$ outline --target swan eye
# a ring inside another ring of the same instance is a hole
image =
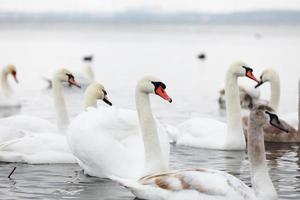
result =
[[[275,120],[276,123],[281,124],[281,123],[277,115],[273,113],[271,113],[267,111],[264,112],[269,115],[270,119],[270,123],[271,122]]]
[[[102,92],[105,94],[103,95],[107,95],[107,92],[103,89]]]
[[[163,83],[159,81],[157,82],[152,81],[151,83],[154,85],[155,89],[155,90],[159,87],[161,86],[163,89],[166,89],[166,85]]]
[[[74,81],[74,76],[71,74],[67,74],[69,73],[65,74],[68,76],[68,80],[72,80],[73,79]]]
[[[246,73],[250,71],[251,72],[253,72],[253,69],[245,66],[241,66],[246,70]]]

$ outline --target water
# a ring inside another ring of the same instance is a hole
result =
[[[151,97],[153,112],[162,122],[175,125],[180,122],[193,116],[209,116],[215,118],[222,119],[219,114],[217,104],[218,91],[224,86],[224,76],[227,66],[233,61],[240,59],[246,61],[254,69],[254,73],[258,76],[265,67],[273,67],[280,73],[282,88],[280,108],[281,114],[297,111],[297,85],[300,72],[298,55],[300,43],[300,27],[294,26],[279,27],[257,26],[210,26],[182,25],[101,25],[97,24],[79,25],[70,24],[14,25],[0,24],[1,64],[12,63],[17,65],[20,84],[16,85],[12,82],[15,90],[22,101],[22,113],[38,116],[54,122],[54,117],[51,92],[43,89],[45,84],[40,77],[48,72],[62,66],[79,71],[82,64],[80,59],[83,55],[91,53],[95,55],[94,67],[97,79],[106,87],[110,98],[114,105],[127,108],[134,108],[134,89],[136,81],[145,74],[152,74],[161,78],[167,84],[167,91],[174,101],[169,104],[156,97]],[[0,199],[61,199],[65,198],[84,199],[134,199],[133,195],[126,189],[111,181],[85,176],[77,165],[70,164],[44,165],[33,165],[0,163]],[[250,186],[250,177],[247,157],[244,152],[230,152],[206,150],[186,147],[172,146],[171,161],[171,168],[196,167],[212,168],[226,171],[232,173]],[[274,144],[266,144],[267,159],[271,177],[281,199],[300,199],[299,154],[300,150],[297,144],[278,145]],[[70,116],[74,118],[82,109],[82,90],[75,88],[65,93]],[[262,96],[267,99],[269,94],[269,88],[267,84],[261,88]],[[199,52],[207,53],[207,61],[199,61],[196,57]],[[245,78],[239,83],[254,87],[254,82]],[[15,165],[17,168],[11,179],[6,178]],[[257,33],[261,34],[261,38],[256,38]]]

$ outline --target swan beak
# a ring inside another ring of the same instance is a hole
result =
[[[81,88],[81,86],[73,79],[69,79],[69,81],[68,82],[72,85],[77,86],[75,87]]]
[[[256,88],[257,88],[263,84],[264,82],[263,81],[259,81],[255,87]]]
[[[106,95],[103,99],[104,102],[109,105],[112,106],[112,104],[107,97]]]
[[[257,82],[258,84],[259,82],[255,76],[253,75],[251,71],[248,71],[246,74],[247,77]]]
[[[12,75],[16,83],[19,83],[19,81],[18,81],[16,73],[13,73]]]
[[[159,86],[155,91],[155,93],[161,97],[166,100],[170,103],[172,102],[172,100],[165,91],[162,87],[163,86]]]

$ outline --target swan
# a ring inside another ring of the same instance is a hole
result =
[[[2,71],[1,74],[0,93],[0,108],[15,107],[21,107],[21,105],[19,101],[14,95],[14,93],[8,81],[8,76],[11,75],[17,84],[18,82],[17,75],[17,71],[15,66],[11,64],[5,66]]]
[[[64,98],[63,93],[62,83],[67,82],[70,84],[80,88],[80,87],[75,80],[73,74],[68,70],[63,68],[56,71],[53,76],[52,80],[53,84],[53,90],[54,104],[56,112],[57,118],[57,126],[54,125],[47,120],[37,117],[22,114],[0,119],[0,125],[14,127],[24,131],[37,132],[58,131],[57,130],[64,132],[67,126],[68,126],[69,120],[67,112]]]
[[[80,83],[81,87],[87,87],[87,86],[95,81],[95,76],[94,72],[92,68],[93,56],[87,56],[89,57],[84,57],[83,60],[84,65],[83,66],[83,70],[78,72],[75,72],[73,73],[76,78],[76,80]],[[48,83],[48,87],[46,88],[51,89],[52,87],[52,82],[51,78],[47,77],[42,77],[44,81],[45,81]],[[67,87],[69,88],[72,84],[66,82],[62,85],[65,87]]]
[[[292,126],[283,120],[281,120],[281,123],[285,126],[288,131],[288,133],[285,132],[275,128],[272,126],[266,126],[263,128],[265,141],[270,142],[275,142],[286,143],[290,142],[295,143],[300,143],[300,134],[299,130],[300,126],[300,120],[299,122],[300,116],[300,79],[299,81],[298,90],[299,95],[298,100],[299,103],[298,107],[298,130],[297,130]],[[260,85],[266,81],[267,80],[275,80],[273,79],[269,79],[265,78],[265,73],[263,73],[260,79]],[[276,105],[279,100],[275,100],[275,104],[272,104],[272,99],[272,97],[269,105],[274,108],[276,108]],[[279,99],[279,95],[275,95],[274,99],[278,98]],[[273,107],[271,105],[275,106]],[[272,74],[274,73],[273,71]],[[279,93],[278,91],[277,94]]]
[[[127,178],[140,177],[144,174],[168,169],[169,151],[169,143],[167,135],[161,124],[153,117],[150,104],[149,94],[153,93],[172,103],[172,100],[165,91],[166,86],[157,78],[151,76],[147,76],[138,81],[136,88],[136,102],[137,112],[126,109],[120,109],[113,106],[109,107],[99,106],[97,109],[95,101],[89,101],[88,94],[88,89],[85,96],[86,111],[78,115],[71,123],[68,130],[68,139],[71,150],[78,159],[79,164],[87,174],[99,177],[107,178],[111,175]],[[99,99],[107,100],[105,89],[100,89]]]
[[[186,121],[182,123],[177,126],[179,134],[177,134],[175,139],[177,145],[183,145],[196,147],[203,148],[225,150],[244,150],[246,147],[245,139],[243,133],[243,129],[241,115],[241,107],[239,101],[239,88],[237,82],[238,77],[242,77],[245,76],[257,82],[259,82],[252,73],[253,70],[246,65],[245,63],[241,62],[236,62],[230,65],[227,71],[225,84],[226,86],[226,92],[227,124],[214,119],[206,118],[193,118]]]
[[[264,140],[264,136],[262,128],[265,124],[270,124],[279,129],[286,131],[284,126],[280,122],[276,114],[274,114],[272,108],[265,105],[260,105],[251,110],[248,134],[248,155],[250,166],[252,188],[249,187],[239,179],[225,172],[211,169],[200,168],[192,169],[186,169],[167,171],[151,174],[141,178],[137,181],[133,180],[116,177],[112,177],[112,179],[120,183],[131,190],[134,195],[140,199],[157,200],[175,200],[173,199],[188,200],[222,199],[247,200],[273,200],[277,199],[277,193],[268,172],[265,153]]]
[[[7,118],[0,119],[0,128],[1,132],[0,137],[0,160],[8,162],[22,162],[35,164],[46,163],[75,163],[76,161],[69,148],[64,132],[69,122],[69,119],[66,111],[62,88],[62,82],[68,82],[73,85],[80,87],[76,82],[71,72],[65,69],[59,69],[54,75],[52,80],[53,84],[53,90],[54,102],[57,114],[57,128],[51,123],[46,120],[36,117],[24,115],[18,115]]]
[[[264,70],[261,75],[259,81],[255,87],[256,88],[257,88],[266,82],[270,82],[271,90],[271,94],[270,101],[269,101],[266,103],[276,111],[278,111],[278,109],[280,101],[280,79],[278,74],[274,69],[270,68],[269,68],[265,70]]]
[[[265,70],[261,74],[259,82],[255,87],[256,88],[260,87],[262,85],[267,82],[270,82],[271,92],[270,102],[266,102],[267,104],[268,105],[277,111],[278,111],[280,100],[280,79],[278,74],[275,69],[269,68]],[[295,128],[297,128],[298,124],[298,113],[296,112],[292,112],[294,113],[290,113],[282,115],[282,119],[287,122]]]

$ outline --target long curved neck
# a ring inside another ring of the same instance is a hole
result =
[[[167,161],[165,161],[163,157],[161,148],[158,135],[157,133],[157,129],[155,121],[153,117],[150,104],[149,95],[143,92],[141,92],[137,87],[136,92],[136,104],[138,115],[138,116],[143,138],[145,151],[145,173],[151,173],[164,170],[167,170]]]
[[[251,179],[253,189],[257,195],[258,199],[264,199],[268,200],[268,197],[272,197],[277,196],[277,194],[272,182],[269,176],[266,160],[265,152],[264,139],[263,131],[261,126],[257,125],[254,119],[255,116],[250,116],[249,122],[248,133],[248,158],[250,163]]]
[[[97,98],[95,98],[92,96],[88,94],[86,94],[84,98],[85,106],[84,104],[85,109],[89,107],[95,107],[96,109],[97,105]]]
[[[271,82],[270,80],[271,90],[271,95],[270,102],[269,106],[273,108],[275,111],[279,111],[278,110],[280,99],[280,81],[279,76],[274,74],[272,77]]]
[[[241,111],[239,92],[239,88],[237,82],[237,75],[236,77],[230,69],[227,73],[226,77],[225,90],[226,103],[227,123],[227,142],[226,140],[227,149],[238,150],[247,148],[246,147],[245,139],[244,137],[242,124]]]
[[[12,90],[7,79],[8,77],[8,73],[3,70],[1,74],[1,89],[4,94],[9,96],[10,95],[12,94]]]
[[[58,79],[54,77],[52,81],[53,89],[54,104],[56,111],[56,116],[58,129],[63,132],[65,132],[67,127],[69,124],[69,119],[66,107],[65,100],[63,94],[63,87],[61,83]]]
[[[90,62],[86,62],[84,66],[84,70],[85,74],[89,77],[90,80],[94,80],[94,74],[92,69],[91,64]]]

